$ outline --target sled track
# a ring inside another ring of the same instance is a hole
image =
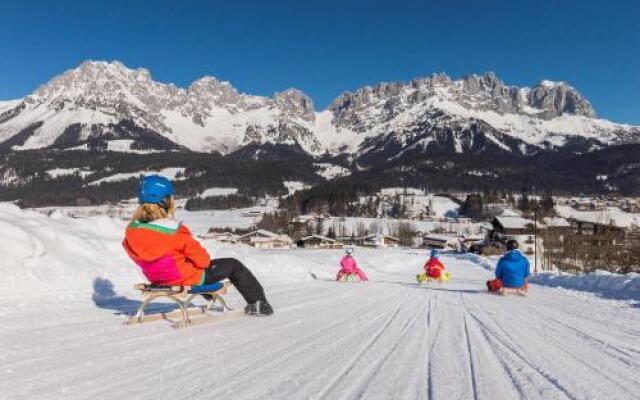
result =
[[[466,341],[467,350],[469,361],[469,368],[470,372],[471,384],[473,391],[473,399],[476,400],[478,399],[478,392],[476,380],[476,375],[471,343],[467,321],[467,307],[464,302],[462,293],[460,293],[460,304],[464,307],[462,316],[463,320],[464,330],[464,334]]]
[[[496,354],[500,359],[505,369],[510,372],[509,374],[516,382],[520,380],[517,376],[511,373],[512,365],[512,361],[501,355],[502,350],[506,350],[510,354],[516,358],[523,364],[527,366],[530,371],[538,375],[561,392],[568,398],[573,400],[577,400],[577,397],[572,396],[569,390],[560,384],[552,377],[550,373],[535,365],[511,344],[504,341],[496,332],[489,328],[479,319],[475,315],[470,314],[472,319],[476,322],[487,341],[496,349]],[[508,338],[509,342],[513,340],[508,333],[503,332],[504,337]],[[519,390],[523,396],[526,394]]]
[[[435,303],[437,297],[433,296],[428,297],[427,318],[427,324],[426,328],[428,336],[428,341],[427,370],[428,376],[427,383],[428,399],[431,400],[433,399],[433,378],[431,361],[433,352],[433,348],[434,344],[432,338],[435,336],[432,332],[432,322],[431,324],[433,310],[432,301]]]
[[[166,398],[192,400],[226,398],[237,400],[303,399],[432,400],[463,399],[489,400],[534,399],[640,399],[640,330],[640,311],[631,304],[532,285],[529,297],[487,295],[482,284],[491,274],[467,261],[444,258],[454,280],[434,288],[411,284],[419,263],[407,265],[406,270],[387,272],[382,262],[373,257],[362,264],[370,275],[370,283],[342,285],[320,279],[296,283],[267,284],[267,293],[277,313],[268,318],[223,318],[208,324],[175,331],[162,321],[130,327],[121,325],[123,317],[115,310],[86,305],[84,297],[65,297],[50,306],[43,317],[39,303],[29,299],[15,309],[0,301],[0,315],[14,323],[2,327],[0,338],[0,393],[7,398],[52,399],[149,399]],[[241,307],[243,303],[235,291],[228,297],[231,307]],[[123,306],[133,302],[124,295]],[[327,271],[317,271],[320,276],[330,275]]]
[[[342,369],[338,371],[334,378],[328,383],[324,390],[319,393],[315,397],[319,399],[331,398],[329,395],[334,389],[338,382],[344,381],[345,379],[350,378],[349,373],[350,369],[358,362],[364,353],[371,346],[375,344],[389,327],[397,318],[400,310],[400,306],[398,306],[395,311],[387,320],[384,324],[362,347],[348,362]],[[367,374],[356,378],[360,383],[365,382],[370,375],[374,375],[379,370],[380,366],[379,364],[376,369]],[[407,327],[413,325],[419,315],[416,314],[413,320],[407,321],[403,327],[401,332],[406,333]],[[385,354],[384,358],[395,350],[399,344],[399,341],[395,346],[389,349]],[[361,391],[355,398],[361,398],[362,394],[362,390],[367,388],[366,387],[361,387]]]

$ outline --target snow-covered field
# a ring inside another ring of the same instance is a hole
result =
[[[157,174],[164,176],[172,180],[181,180],[185,178],[181,176],[185,172],[185,168],[170,167],[157,171],[141,171],[129,173],[119,173],[90,182],[89,185],[97,185],[104,182],[112,182],[125,180],[133,178],[138,178],[142,176]]]
[[[247,247],[203,242],[215,257],[235,256],[247,264],[264,284],[276,314],[269,318],[221,317],[211,323],[175,331],[162,322],[127,327],[121,322],[137,308],[140,299],[131,286],[142,278],[120,247],[125,222],[102,216],[74,219],[55,212],[52,217],[0,203],[1,260],[0,269],[0,399],[8,399],[306,399],[637,399],[640,394],[640,293],[621,300],[602,294],[532,284],[528,298],[499,296],[485,293],[484,282],[492,274],[478,259],[442,257],[454,278],[443,286],[418,287],[413,279],[427,256],[420,250],[357,250],[356,257],[371,281],[365,284],[332,282],[341,251],[323,250],[262,251]],[[227,295],[232,307],[243,306],[237,292]]]

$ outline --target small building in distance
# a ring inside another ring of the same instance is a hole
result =
[[[570,218],[569,221],[574,234],[580,237],[581,244],[585,246],[612,246],[623,245],[625,238],[625,228],[615,225],[613,220],[608,223],[601,223],[590,220],[586,220],[575,218]]]
[[[519,243],[521,252],[531,255],[535,253],[534,226],[534,221],[522,217],[510,216],[496,216],[492,221],[493,229],[490,233],[490,239],[504,243],[510,240],[515,240]]]
[[[289,236],[275,233],[264,230],[258,230],[241,236],[239,239],[240,242],[260,249],[291,249],[293,245],[293,241]]]
[[[329,238],[321,235],[312,235],[310,236],[304,237],[297,241],[297,246],[308,249],[342,249],[344,246],[344,244],[334,239]]]
[[[448,249],[459,250],[460,246],[460,241],[455,237],[443,235],[433,234],[427,234],[423,236],[422,241],[423,246],[429,249]]]
[[[362,240],[362,246],[373,247],[377,248],[396,247],[400,247],[400,239],[387,235],[376,234],[374,235],[365,236]]]
[[[219,242],[226,243],[232,243],[234,244],[239,242],[240,236],[228,231],[217,231],[213,230],[204,235],[198,236],[204,239],[211,239]]]

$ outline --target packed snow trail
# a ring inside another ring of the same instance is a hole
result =
[[[91,227],[81,227],[75,220],[41,221],[34,215],[20,215],[21,222],[0,217],[0,225],[16,238],[21,237],[10,229],[26,231],[32,240],[24,244],[26,264],[0,265],[1,272],[12,282],[28,282],[33,293],[17,300],[3,292],[0,297],[0,399],[159,399],[413,399],[640,399],[640,308],[635,300],[608,300],[589,293],[532,285],[529,297],[492,295],[484,291],[484,282],[492,274],[469,260],[442,257],[453,276],[451,283],[420,287],[414,280],[426,256],[426,251],[357,249],[356,257],[371,283],[332,283],[341,251],[318,250],[262,251],[239,246],[220,247],[212,242],[203,243],[217,256],[234,256],[244,260],[263,282],[277,314],[266,318],[234,317],[175,331],[162,321],[130,327],[121,323],[140,303],[130,286],[141,277],[121,253],[116,232],[92,234],[97,226],[107,230],[113,222],[97,219]],[[109,257],[96,257],[92,266],[82,255],[98,248]],[[233,307],[243,303],[235,291],[227,297]],[[70,251],[66,270],[54,261],[63,258]],[[66,273],[74,276],[65,287],[58,278]],[[19,262],[20,249],[15,246],[12,261]],[[52,268],[55,285],[46,284]],[[38,229],[30,218],[46,225]],[[70,249],[83,242],[83,251]]]

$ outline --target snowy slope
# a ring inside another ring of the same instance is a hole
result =
[[[528,298],[495,296],[484,292],[483,285],[491,273],[467,260],[443,257],[454,278],[442,287],[418,287],[412,280],[427,256],[422,251],[357,249],[356,257],[372,281],[366,284],[339,284],[331,282],[341,251],[261,251],[241,246],[221,246],[208,240],[203,243],[216,257],[234,256],[246,263],[264,284],[277,314],[268,318],[231,318],[176,331],[161,322],[132,327],[120,324],[140,303],[131,286],[142,278],[120,249],[124,224],[101,216],[88,219],[49,218],[37,213],[0,204],[0,228],[5,234],[0,246],[4,258],[0,266],[0,315],[5,323],[0,325],[0,392],[2,398],[57,399],[187,398],[192,399],[436,399],[637,399],[640,392],[639,297],[618,301],[587,293],[533,285]],[[227,296],[232,306],[243,305],[235,291]]]
[[[326,110],[315,112],[311,99],[299,90],[289,89],[267,98],[238,92],[231,84],[208,76],[195,81],[187,88],[154,81],[149,71],[143,68],[131,69],[119,62],[88,61],[54,78],[23,99],[0,103],[0,144],[12,138],[11,147],[18,150],[48,147],[77,148],[99,139],[109,141],[107,148],[117,151],[166,150],[181,147],[196,151],[216,151],[226,154],[250,144],[279,144],[299,146],[311,155],[342,154],[362,156],[392,148],[388,158],[400,157],[409,150],[423,150],[436,145],[457,152],[477,151],[487,146],[510,152],[529,153],[543,147],[559,147],[578,142],[594,147],[640,140],[640,128],[598,119],[589,102],[574,88],[563,82],[542,81],[533,88],[507,86],[493,74],[471,75],[454,81],[443,73],[403,82],[382,83],[342,94]]]

